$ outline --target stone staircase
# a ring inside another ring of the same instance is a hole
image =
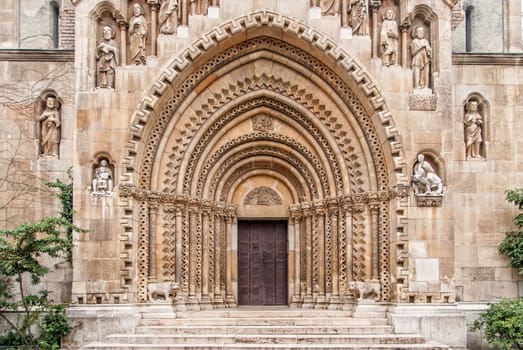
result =
[[[218,349],[371,349],[417,349],[424,350],[449,349],[447,346],[426,342],[424,338],[415,334],[395,334],[387,321],[386,308],[378,305],[361,305],[354,311],[341,311],[298,309],[293,309],[286,307],[252,307],[204,311],[171,312],[167,309],[163,312],[144,312],[134,334],[114,334],[107,336],[104,342],[90,343],[81,349],[132,350]]]

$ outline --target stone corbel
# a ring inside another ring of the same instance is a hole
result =
[[[418,207],[441,207],[442,205],[443,196],[441,195],[416,195],[415,198],[416,198],[416,202]]]

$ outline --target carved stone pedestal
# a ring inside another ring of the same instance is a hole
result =
[[[437,104],[437,95],[433,94],[431,89],[414,89],[413,93],[409,94],[409,110],[422,110],[429,111],[436,110]]]

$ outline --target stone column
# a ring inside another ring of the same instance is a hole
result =
[[[158,31],[157,27],[158,21],[158,14],[157,16],[158,5],[155,0],[149,2],[151,14],[151,20],[150,18],[151,24],[151,55],[156,57],[157,53],[157,41]]]
[[[312,248],[312,217],[313,213],[310,207],[304,204],[305,224],[305,231],[304,235],[305,239],[305,278],[306,285],[305,290],[305,296],[303,302],[303,307],[312,307]]]
[[[315,221],[315,228],[313,231],[314,236],[313,241],[313,255],[314,259],[313,264],[314,268],[313,275],[313,284],[318,286],[318,293],[319,293],[317,301],[319,303],[325,303],[325,229],[325,209],[323,203],[315,203],[315,213],[314,217]]]
[[[157,233],[156,231],[157,225],[157,221],[158,203],[149,203],[149,277],[149,282],[155,282],[157,278],[156,259],[156,237]]]
[[[180,25],[184,26],[188,26],[189,2],[189,0],[182,0],[181,3],[181,12]]]
[[[126,52],[127,54],[127,46],[126,42],[127,34],[127,29],[128,23],[123,20],[119,20],[118,22],[120,29],[120,50],[119,65],[126,65],[127,63]]]
[[[223,304],[223,300],[221,290],[221,266],[226,263],[222,259],[222,251],[224,243],[225,238],[224,231],[225,226],[223,215],[223,210],[219,209],[215,214],[215,236],[216,240],[215,247],[215,252],[214,256],[215,260],[214,267],[215,274],[214,279],[214,297],[213,302],[216,304]]]
[[[209,252],[210,239],[209,235],[211,231],[210,228],[210,209],[208,206],[204,206],[201,213],[202,221],[202,260],[201,269],[202,273],[201,280],[201,303],[210,305],[209,290],[209,271],[210,267]]]
[[[371,218],[371,280],[379,280],[379,253],[378,249],[379,235],[379,226],[378,221],[379,207],[379,203],[371,203],[369,206]]]
[[[370,7],[371,7],[372,29],[372,58],[378,58],[378,40],[379,42],[378,35],[379,31],[378,26],[378,13],[379,5],[375,4],[371,4]]]
[[[294,289],[292,299],[292,304],[299,305],[301,302],[301,297],[300,299],[301,291],[301,278],[300,274],[301,270],[300,262],[301,258],[301,231],[301,224],[302,220],[300,212],[294,211],[296,212],[291,212],[291,217],[293,222],[294,228],[294,267],[295,271],[294,280]]]
[[[226,232],[225,230],[226,238],[226,245],[227,249],[226,260],[226,305],[234,305],[233,284],[232,285],[233,274],[232,267],[233,261],[233,245],[232,241],[233,235],[233,228],[234,218],[230,215],[226,214]]]
[[[401,26],[400,24],[401,38],[401,64],[402,68],[408,68],[407,65],[408,59],[407,61],[408,53],[408,31],[410,26],[407,24],[402,24]]]
[[[332,257],[332,285],[331,289],[332,297],[333,301],[337,300],[339,296],[339,275],[340,270],[339,257],[339,251],[340,241],[339,243],[338,216],[339,210],[338,206],[331,203],[329,207],[329,213],[331,225],[332,248],[332,252],[328,252]]]
[[[180,283],[181,279],[181,268],[182,264],[181,260],[182,256],[182,228],[183,206],[181,205],[176,205],[175,210],[175,269],[175,280]]]
[[[348,19],[348,1],[350,0],[342,0],[341,5],[341,27],[347,27],[349,26]]]

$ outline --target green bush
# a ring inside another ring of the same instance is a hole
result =
[[[62,210],[59,216],[43,218],[37,223],[24,223],[11,230],[0,230],[0,320],[6,330],[6,334],[0,335],[0,345],[47,350],[59,349],[62,337],[70,331],[63,305],[57,305],[47,298],[49,293],[45,288],[33,294],[27,293],[27,287],[24,281],[28,278],[33,285],[37,285],[49,271],[48,267],[42,264],[42,257],[60,258],[71,264],[72,231],[82,231],[72,224],[72,185],[57,181],[46,185],[59,189],[58,195],[62,204]]]
[[[507,190],[506,193],[506,200],[517,206],[520,212],[513,220],[514,224],[518,227],[519,230],[507,232],[504,240],[500,245],[498,250],[502,254],[506,254],[510,259],[510,266],[517,269],[519,274],[523,274],[523,189]]]
[[[490,304],[489,308],[486,312],[482,313],[479,319],[475,321],[472,330],[479,330],[484,329],[486,338],[489,344],[496,346],[503,350],[515,349],[523,349],[523,298],[503,301],[497,304]]]

